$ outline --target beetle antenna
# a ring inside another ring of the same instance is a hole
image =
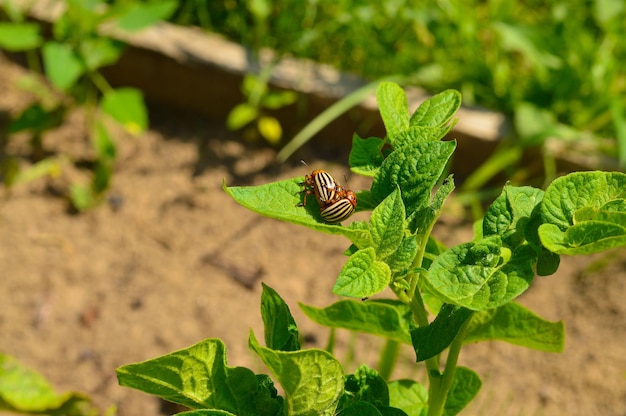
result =
[[[306,167],[310,169],[309,165],[303,160],[301,160],[301,163],[306,166]]]

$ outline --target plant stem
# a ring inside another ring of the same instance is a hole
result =
[[[102,75],[100,72],[96,71],[90,73],[90,78],[93,83],[100,92],[100,93],[105,94],[111,91],[112,89],[108,82],[106,80]]]
[[[325,350],[330,353],[333,354],[335,345],[336,335],[336,328],[332,327],[331,327],[329,336]]]
[[[397,361],[400,346],[399,342],[391,339],[387,339],[384,347],[381,353],[378,371],[380,376],[385,380],[389,380],[392,372],[394,368]]]
[[[429,378],[430,382],[429,389],[429,403],[428,416],[442,416],[448,394],[453,382],[459,356],[466,330],[471,320],[471,316],[464,323],[450,346],[445,366],[443,373],[434,376],[429,373]]]

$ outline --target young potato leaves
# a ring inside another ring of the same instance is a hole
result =
[[[541,215],[544,223],[539,226],[538,233],[542,244],[551,251],[560,254],[589,254],[620,246],[626,245],[626,174],[615,172],[577,172],[557,179],[547,188],[541,208]]]
[[[389,139],[392,145],[394,144],[392,138],[404,131],[410,126],[410,118],[407,99],[404,90],[398,84],[391,82],[381,82],[377,88],[376,95],[380,113]]]
[[[208,339],[190,347],[144,362],[126,365],[117,369],[117,376],[120,385],[137,389],[158,396],[165,400],[183,405],[192,409],[219,409],[236,414],[257,415],[257,404],[267,398],[267,389],[260,384],[258,378],[251,370],[241,367],[229,367],[226,363],[225,346],[220,339]],[[276,399],[276,407],[280,410],[280,400]]]
[[[407,415],[416,416],[426,416],[428,412],[428,391],[423,385],[415,381],[403,379],[390,382],[388,385],[390,401],[390,406],[403,410]]]
[[[565,338],[563,323],[546,321],[527,309],[515,302],[509,302],[497,308],[478,312],[474,314],[465,334],[464,343],[471,343],[482,341],[500,340],[528,348],[548,352],[562,352]]]
[[[386,256],[385,260],[394,276],[405,274],[412,265],[418,251],[419,247],[416,235],[409,235],[404,237],[396,251],[387,257]]]
[[[397,408],[389,407],[389,390],[386,381],[374,370],[362,364],[353,374],[346,377],[345,386],[346,391],[342,402],[343,406],[338,414],[343,416],[408,416],[405,412]]]
[[[399,149],[407,145],[419,142],[435,141],[439,141],[443,139],[447,133],[451,131],[453,125],[445,126],[435,126],[431,127],[421,126],[412,126],[404,131],[397,134],[394,139],[394,148]]]
[[[479,376],[474,371],[464,367],[457,367],[454,374],[454,378],[446,399],[443,415],[448,416],[453,416],[458,414],[476,395],[480,389],[482,383]]]
[[[342,328],[375,335],[394,340],[410,345],[411,339],[409,334],[412,317],[409,306],[399,301],[385,300],[372,300],[366,301],[342,300],[322,309],[300,303],[300,307],[309,318],[318,324],[334,328]]]
[[[249,341],[249,346],[262,360],[278,380],[285,393],[285,404],[287,408],[285,414],[294,415],[333,415],[344,389],[344,376],[342,367],[334,357],[326,351],[315,349],[288,352],[276,351],[261,346],[251,331]],[[249,414],[244,411],[236,414]]]
[[[377,90],[377,99],[380,111],[387,133],[387,140],[396,150],[406,144],[421,141],[432,141],[439,140],[449,131],[452,126],[446,126],[461,105],[461,96],[459,92],[451,90],[447,90],[424,101],[418,108],[413,115],[409,117],[408,103],[404,90],[397,84],[390,82],[381,82]]]
[[[431,127],[442,126],[448,123],[454,116],[460,107],[462,102],[462,96],[457,90],[445,90],[422,103],[410,118],[410,126],[420,126]]]
[[[541,201],[543,197],[543,191],[530,187],[518,187],[506,185],[501,194],[491,205],[488,209],[483,220],[483,236],[500,235],[505,245],[511,249],[516,247],[524,242],[525,236],[525,228],[529,221],[535,208]]]
[[[384,143],[382,139],[374,137],[363,139],[361,138],[355,133],[353,137],[352,148],[349,157],[349,163],[352,172],[365,176],[371,177],[374,176],[383,161],[383,157],[382,150]]]
[[[410,225],[409,228],[412,232],[416,232],[429,229],[439,216],[444,203],[447,198],[455,188],[454,180],[452,175],[449,175],[443,182],[439,188],[437,189],[430,205],[415,211],[410,215],[408,221]]]
[[[389,266],[384,262],[376,259],[376,252],[373,246],[360,250],[350,256],[339,275],[333,288],[332,292],[337,295],[360,298],[364,298],[372,296],[384,290],[389,283],[391,278],[391,272]]]
[[[326,224],[321,218],[318,205],[314,198],[308,197],[306,207],[299,206],[303,199],[301,192],[303,188],[301,184],[304,178],[300,177],[266,184],[258,186],[238,187],[227,187],[224,182],[223,188],[236,202],[245,207],[264,216],[308,227],[325,233],[345,236],[356,245],[360,247],[371,245],[371,238],[367,227],[362,224],[354,223],[347,227],[343,227],[337,224]]]
[[[412,344],[416,354],[416,361],[418,362],[426,360],[439,354],[446,349],[458,334],[466,320],[471,317],[472,313],[469,309],[446,304],[441,309],[433,322],[427,326],[412,329],[411,334]]]
[[[401,196],[400,189],[396,188],[393,192],[386,197],[373,211],[370,220],[370,231],[376,252],[377,258],[382,259],[396,252],[404,237],[405,219],[405,208]]]
[[[527,245],[520,246],[512,252],[502,247],[502,242],[500,236],[491,236],[476,242],[471,242],[459,245],[443,253],[434,261],[425,277],[424,281],[432,291],[447,303],[458,305],[476,311],[494,308],[503,305],[516,297],[528,288],[534,277],[532,267],[536,261],[536,254],[532,248]]]
[[[274,350],[287,351],[295,351],[300,350],[300,345],[297,326],[293,318],[287,305],[277,292],[262,282],[263,291],[261,297],[261,314],[264,324],[264,333],[266,346]]]
[[[613,201],[626,200],[626,174],[618,172],[577,172],[558,178],[551,183],[546,190],[541,209],[541,213],[545,223],[555,224],[563,231],[572,226],[575,212],[584,207],[591,207],[600,208]]]
[[[389,405],[389,392],[386,381],[379,375],[377,371],[363,364],[352,374],[347,376],[345,382],[345,395],[348,401],[359,402],[367,402],[377,407]]]
[[[456,146],[455,140],[447,142],[420,142],[392,152],[383,162],[373,181],[371,191],[375,200],[382,201],[398,187],[402,190],[402,197],[407,212],[412,213],[430,204],[431,190],[441,175]]]

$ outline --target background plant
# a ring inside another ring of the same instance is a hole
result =
[[[108,34],[115,30],[137,30],[148,26],[172,13],[175,3],[165,2],[142,5],[138,3],[113,5],[109,7],[102,1],[81,1],[69,0],[63,3],[64,13],[51,25],[51,38],[46,38],[43,24],[25,20],[24,12],[9,1],[3,3],[3,10],[10,21],[0,23],[0,47],[9,52],[24,52],[31,73],[22,79],[21,85],[35,95],[36,99],[10,122],[8,129],[9,136],[23,131],[29,134],[33,166],[23,171],[17,158],[6,156],[2,162],[4,182],[11,185],[48,174],[58,173],[69,157],[61,155],[51,156],[47,154],[44,137],[47,133],[64,123],[69,112],[79,107],[86,112],[86,128],[94,157],[89,163],[91,179],[87,183],[81,182],[71,183],[68,196],[76,209],[83,210],[96,205],[109,187],[116,158],[116,147],[110,127],[111,120],[133,134],[138,135],[147,128],[147,111],[140,91],[132,88],[111,88],[99,71],[101,67],[112,64],[119,59],[126,45]]]
[[[95,416],[99,414],[98,410],[91,403],[89,398],[79,393],[69,392],[58,394],[43,376],[25,366],[12,356],[0,353],[0,410],[16,413],[27,414],[42,414],[58,416]],[[104,415],[115,415],[115,408],[111,407]]]
[[[441,177],[457,143],[440,141],[453,126],[453,117],[460,104],[460,93],[449,90],[426,101],[411,116],[403,91],[396,84],[382,83],[376,93],[388,136],[363,139],[355,135],[350,160],[352,171],[372,178],[372,188],[358,193],[360,210],[373,210],[369,219],[345,226],[324,224],[314,203],[301,208],[300,177],[253,187],[224,187],[237,202],[263,215],[348,238],[352,243],[345,253],[349,256],[332,289],[335,294],[351,298],[366,299],[390,288],[396,299],[345,300],[323,308],[300,305],[309,318],[323,325],[378,335],[388,340],[381,353],[381,372],[362,365],[348,376],[330,351],[301,348],[296,324],[287,306],[274,290],[264,285],[261,306],[264,328],[265,348],[251,331],[249,345],[271,372],[274,378],[244,368],[227,366],[224,345],[219,339],[208,339],[191,347],[146,362],[126,365],[117,370],[120,384],[133,387],[194,409],[186,415],[230,414],[455,415],[477,394],[482,381],[474,371],[456,365],[463,344],[494,339],[542,351],[558,352],[563,349],[564,331],[561,322],[549,322],[513,301],[530,287],[535,275],[548,276],[558,269],[560,255],[587,254],[626,244],[626,175],[619,173],[590,172],[576,173],[554,180],[545,190],[507,185],[486,212],[474,240],[448,249],[431,236],[431,231],[454,184],[451,176],[442,181]],[[401,343],[411,345],[417,362],[423,362],[427,370],[428,387],[412,380],[389,381],[390,367]],[[285,395],[279,396],[273,382],[279,382]]]
[[[513,116],[515,131],[501,146],[492,160],[464,184],[462,191],[475,194],[496,175],[503,172],[517,183],[523,183],[536,173],[523,164],[522,158],[525,148],[543,149],[543,170],[548,182],[555,177],[553,154],[544,147],[547,138],[559,138],[566,152],[575,152],[574,142],[592,143],[597,152],[604,152],[619,158],[622,167],[626,166],[626,93],[625,75],[626,45],[621,34],[626,28],[626,9],[620,0],[596,0],[592,2],[553,0],[539,4],[511,0],[486,2],[450,0],[436,3],[405,0],[376,3],[349,0],[288,2],[284,1],[248,0],[223,2],[186,1],[174,18],[187,23],[197,23],[252,48],[269,47],[281,53],[312,59],[375,80],[391,75],[411,76],[411,82],[432,91],[454,88],[461,91],[467,105],[478,104]],[[203,10],[202,19],[195,20],[189,10]],[[262,25],[256,25],[259,10],[263,11]],[[249,30],[251,24],[260,29]]]

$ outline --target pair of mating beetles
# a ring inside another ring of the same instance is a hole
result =
[[[304,199],[300,206],[306,206],[306,200],[307,196],[314,194],[318,203],[320,210],[320,214],[323,220],[329,223],[338,223],[348,218],[355,210],[357,203],[357,198],[355,193],[351,190],[345,189],[327,172],[323,170],[314,170],[310,175],[305,175],[305,181],[299,184],[304,186]]]

